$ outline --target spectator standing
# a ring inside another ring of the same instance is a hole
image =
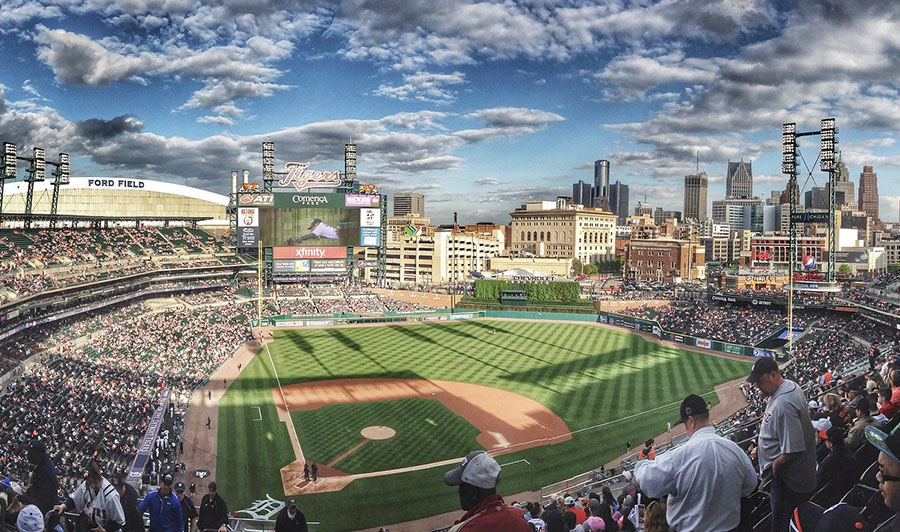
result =
[[[125,475],[115,478],[115,486],[119,494],[120,500],[125,518],[125,524],[123,527],[123,532],[144,532],[144,528],[143,519],[139,510],[138,494],[134,487],[125,482]]]
[[[192,532],[198,513],[194,502],[191,497],[185,494],[185,484],[179,481],[175,485],[175,493],[180,502],[181,507],[183,528],[184,532]]]
[[[445,473],[444,482],[449,486],[458,486],[458,492],[461,508],[466,512],[448,532],[457,532],[463,530],[467,532],[492,532],[501,530],[505,532],[530,532],[531,528],[524,519],[522,510],[507,506],[496,490],[501,471],[499,464],[484,451],[473,451],[466,456],[457,468]]]
[[[634,477],[643,492],[653,499],[668,496],[665,519],[673,529],[699,532],[735,530],[740,522],[740,499],[751,494],[757,487],[758,477],[747,454],[733,442],[717,435],[710,421],[707,403],[698,395],[690,395],[681,402],[680,413],[689,439],[685,444],[661,456],[656,460],[643,460],[635,464]]]
[[[576,500],[572,496],[567,496],[564,500],[565,507],[565,511],[573,513],[576,517],[576,521],[579,523],[583,523],[587,518],[585,510],[576,504]]]
[[[772,532],[787,532],[792,511],[801,503],[809,499],[815,489],[816,457],[814,429],[809,417],[807,400],[798,384],[783,377],[774,359],[765,357],[757,360],[747,380],[757,388],[768,401],[759,429],[757,456],[762,477],[771,475],[773,479],[770,490],[770,503],[772,510]]]
[[[308,526],[305,516],[298,508],[294,499],[290,499],[286,507],[281,510],[277,516],[274,528],[274,532],[308,532]]]
[[[44,514],[52,509],[56,503],[59,491],[57,476],[55,467],[48,456],[44,442],[39,440],[32,440],[27,451],[27,459],[34,467],[26,494]]]
[[[65,502],[54,507],[59,512],[74,510],[89,517],[95,532],[114,532],[120,530],[125,524],[125,516],[119,497],[119,493],[111,483],[103,477],[98,464],[92,461],[87,468],[87,477],[66,500]]]
[[[172,477],[168,474],[163,476],[158,489],[150,492],[142,501],[138,509],[141,514],[149,510],[150,520],[149,532],[183,532],[183,523],[180,502],[172,491]]]
[[[227,506],[224,500],[217,492],[217,486],[216,482],[210,482],[208,486],[208,493],[202,497],[197,525],[199,532],[207,530],[218,530],[218,532],[225,532],[228,521],[228,511]]]

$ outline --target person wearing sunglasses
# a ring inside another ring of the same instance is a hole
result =
[[[885,506],[895,513],[900,515],[900,432],[889,435],[874,427],[867,427],[865,431],[866,439],[880,451],[878,459],[879,469],[876,476],[884,501]],[[900,524],[900,517],[895,517],[895,523]]]

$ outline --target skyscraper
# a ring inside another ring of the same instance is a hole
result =
[[[425,216],[424,197],[421,193],[403,192],[394,194],[393,212],[393,216],[405,216],[413,214],[420,216]]]
[[[577,182],[573,184],[573,194],[572,194],[574,203],[582,205],[586,207],[593,207],[593,188],[590,183],[584,183],[582,179]]]
[[[728,169],[726,179],[726,198],[746,199],[752,197],[752,163],[741,160],[740,162],[728,162]]]
[[[594,207],[610,209],[609,194],[609,175],[610,165],[608,160],[597,160],[594,164]]]
[[[620,225],[624,224],[626,219],[629,214],[629,185],[621,184],[618,180],[609,186],[609,194],[610,210],[617,215],[617,223]]]
[[[686,220],[691,219],[698,221],[702,221],[707,219],[707,207],[708,177],[705,171],[697,174],[690,174],[685,176],[684,193],[684,217]]]
[[[838,207],[844,205],[855,206],[857,203],[855,199],[854,184],[850,179],[850,173],[845,163],[838,161],[835,166],[835,189],[836,203]]]
[[[859,210],[864,211],[875,220],[879,220],[878,210],[879,206],[879,200],[877,184],[877,175],[874,171],[872,166],[864,166],[862,173],[860,174],[859,195],[859,199],[858,206]]]

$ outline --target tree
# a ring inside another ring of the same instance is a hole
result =
[[[594,275],[598,273],[598,266],[594,264],[586,264],[583,268],[583,273],[586,275]]]
[[[839,273],[843,275],[850,276],[854,273],[853,272],[852,268],[847,264],[841,264],[839,268],[838,269],[838,273]]]
[[[893,263],[895,264],[890,264],[888,267],[889,272],[893,274],[894,273],[900,272],[900,263]]]
[[[580,276],[584,273],[583,268],[583,263],[579,259],[575,258],[572,261],[572,274],[576,276]]]

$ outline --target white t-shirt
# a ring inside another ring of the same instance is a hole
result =
[[[323,238],[336,239],[340,238],[336,229],[328,225],[323,222],[321,222],[312,229],[312,233],[318,236]]]
[[[96,524],[105,525],[112,521],[124,526],[125,518],[118,491],[104,477],[99,490],[96,494],[87,486],[87,481],[82,482],[76,490],[69,497],[74,501],[77,512],[88,514]]]

